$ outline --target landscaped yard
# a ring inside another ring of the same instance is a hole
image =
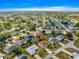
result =
[[[61,47],[62,46],[58,43],[56,44],[50,44],[47,48],[52,51],[54,51]]]
[[[79,51],[72,48],[66,48],[67,51],[71,53],[75,52],[79,53]]]
[[[66,40],[65,40],[61,43],[66,44],[69,42]]]
[[[32,59],[36,59],[34,57],[29,55],[29,57],[27,58]]]
[[[35,44],[33,43],[28,43],[27,45],[27,43],[20,46],[23,48],[27,48]]]
[[[78,37],[75,43],[75,45],[78,49],[79,47],[79,37]]]
[[[43,58],[49,54],[43,49],[42,49],[38,51],[38,55]]]
[[[47,36],[46,34],[46,39],[49,40],[49,38],[53,38],[53,35],[52,34],[48,34]]]
[[[33,55],[32,57],[26,50],[26,48],[23,48],[22,51],[23,54],[29,57],[27,58],[29,59],[35,59]]]
[[[72,59],[70,58],[72,57],[67,54],[63,52],[61,52],[55,56],[59,57],[59,59]]]

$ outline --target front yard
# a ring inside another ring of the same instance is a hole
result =
[[[58,43],[56,44],[50,44],[47,48],[52,51],[54,51],[60,48],[61,47],[63,47]]]
[[[66,48],[67,51],[71,53],[75,52],[79,53],[79,51],[72,48]]]
[[[49,54],[43,49],[41,49],[38,51],[38,55],[43,58]]]
[[[61,43],[66,44],[69,42],[66,40],[65,40]]]
[[[75,43],[75,45],[78,49],[79,47],[79,37],[78,37]]]
[[[56,56],[60,58],[58,59],[72,59],[70,58],[72,57],[67,54],[63,52],[58,53]]]

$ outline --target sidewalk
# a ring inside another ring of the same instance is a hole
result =
[[[59,44],[63,46],[64,46],[64,44],[60,42]]]
[[[33,56],[36,58],[37,59],[43,59],[38,55],[37,54]]]
[[[51,51],[47,48],[44,49],[49,53],[49,54],[53,52]]]
[[[73,55],[69,52],[65,50],[62,51],[70,55],[71,56]]]

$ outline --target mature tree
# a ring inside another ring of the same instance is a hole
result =
[[[66,35],[68,39],[69,38],[73,37],[72,33],[68,32]]]
[[[22,53],[22,52],[20,48],[15,48],[11,50],[13,51],[12,52],[16,54],[17,55],[23,54]]]

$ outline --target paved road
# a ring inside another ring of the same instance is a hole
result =
[[[64,26],[62,27],[66,29],[64,30],[71,32],[73,35],[74,40],[75,39],[74,41],[70,41],[68,42],[70,43],[66,44],[60,48],[55,51],[53,55],[52,53],[45,57],[44,59],[49,59],[51,57],[55,59],[59,59],[59,58],[55,56],[55,55],[59,53],[67,48],[73,48],[79,51],[79,49],[78,48],[74,46],[75,41],[76,41],[76,36],[70,31],[72,30],[70,30],[63,25],[62,23],[55,19],[55,21],[56,21],[62,26]],[[67,53],[68,53],[68,52],[67,51]]]
[[[67,44],[66,44],[60,48],[55,51],[53,55],[52,53],[45,57],[44,59],[49,59],[51,57],[55,59],[58,59],[55,55],[59,53],[67,48],[73,48],[79,51],[79,49],[74,46],[75,41],[71,41]]]
[[[73,46],[74,42],[73,40],[72,42],[68,42],[70,43],[64,45],[64,46],[60,48],[55,51],[54,55],[58,54],[58,53],[67,48],[74,48],[74,44]]]
[[[44,58],[42,59],[49,59],[49,58],[60,59],[54,55],[52,53],[48,55]]]

